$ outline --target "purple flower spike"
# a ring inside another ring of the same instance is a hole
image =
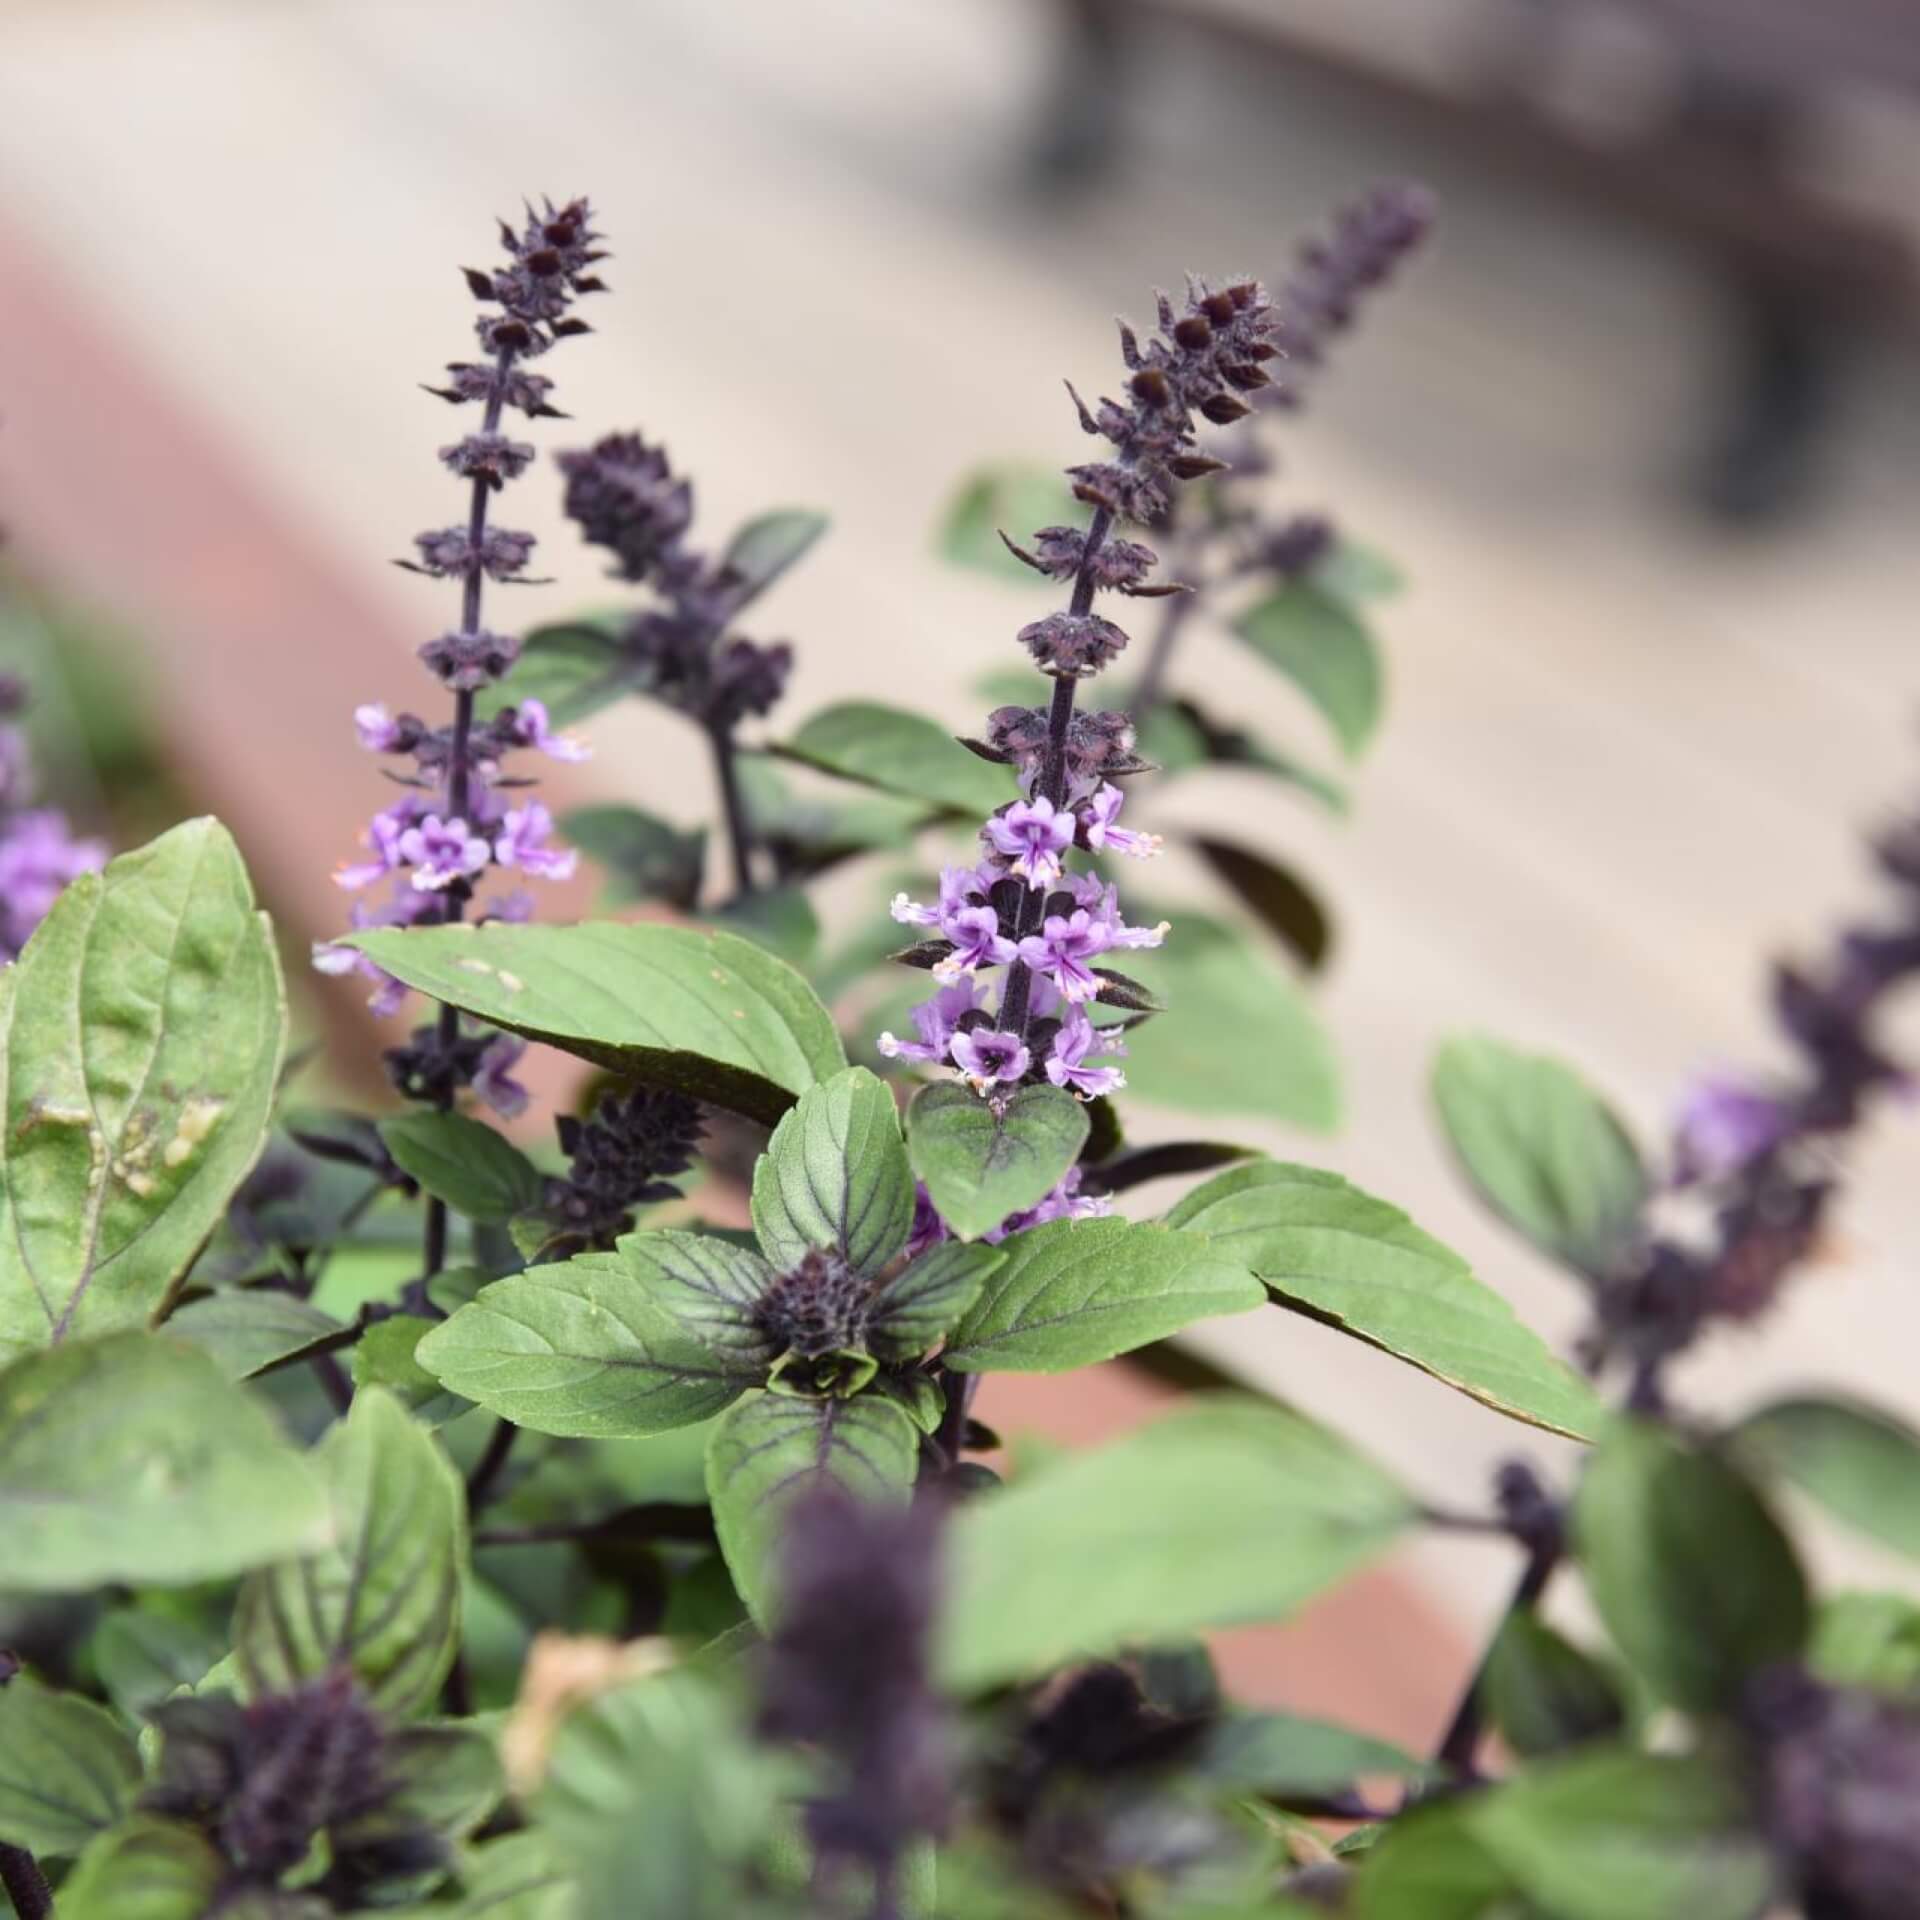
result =
[[[1090,1100],[1113,1092],[1125,1085],[1124,1074],[1116,1068],[1085,1066],[1087,1055],[1096,1052],[1106,1056],[1124,1055],[1127,1049],[1118,1038],[1095,1027],[1084,1011],[1077,1007],[1070,1011],[1055,1038],[1045,1070],[1050,1082]]]
[[[890,907],[891,917],[902,924],[933,926],[973,905],[975,897],[985,893],[992,877],[983,878],[976,868],[949,865],[942,870],[938,903],[930,907],[913,902],[903,891],[895,895]]]
[[[366,704],[355,709],[354,722],[359,744],[368,751],[386,753],[400,750],[403,737],[402,728],[383,704]]]
[[[336,884],[349,891],[356,891],[372,885],[407,863],[410,857],[402,852],[402,840],[420,816],[422,802],[410,797],[374,815],[362,837],[362,843],[373,857],[367,861],[341,864],[333,875]]]
[[[375,990],[369,997],[367,1004],[377,1017],[386,1017],[399,1010],[406,998],[408,990],[403,983],[356,950],[334,942],[315,942],[311,952],[311,963],[317,971],[336,977],[356,974],[371,982]]]
[[[1121,789],[1109,782],[1098,789],[1081,813],[1087,845],[1094,851],[1106,851],[1137,858],[1151,857],[1160,851],[1161,836],[1119,828],[1115,822],[1125,798]]]
[[[398,839],[399,858],[412,866],[411,879],[414,888],[429,892],[440,891],[481,871],[489,862],[488,842],[470,833],[466,821],[457,817],[443,821],[437,814],[428,814],[418,825],[408,826]]]
[[[1062,872],[1062,855],[1073,845],[1076,832],[1075,818],[1042,794],[1031,802],[1018,801],[987,821],[982,834],[986,842],[1031,889],[1042,890],[1055,885]]]
[[[535,801],[526,806],[507,812],[501,834],[493,843],[493,855],[503,867],[514,867],[537,878],[564,879],[571,875],[578,861],[573,849],[550,848],[544,844],[553,826],[549,810]]]
[[[1031,1063],[1030,1049],[1017,1035],[997,1031],[989,1026],[956,1033],[951,1041],[951,1057],[980,1092],[998,1084],[1016,1084],[1023,1078]]]
[[[105,863],[106,846],[98,840],[74,838],[62,813],[51,809],[35,809],[12,816],[0,832],[0,960],[9,959],[19,951],[65,887],[82,874],[98,870]]]

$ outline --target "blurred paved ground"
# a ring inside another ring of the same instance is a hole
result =
[[[1004,660],[1027,599],[944,571],[928,555],[928,525],[955,474],[991,455],[1075,456],[1058,378],[1110,379],[1110,318],[1186,268],[1274,271],[1331,199],[1383,171],[1423,171],[1448,198],[1444,244],[1369,320],[1291,441],[1291,486],[1399,556],[1417,585],[1387,620],[1393,708],[1351,824],[1333,829],[1258,788],[1183,788],[1180,813],[1221,817],[1254,809],[1338,902],[1343,944],[1325,1002],[1350,1077],[1350,1124],[1338,1143],[1271,1142],[1352,1172],[1464,1249],[1550,1334],[1577,1324],[1578,1301],[1475,1213],[1444,1166],[1423,1112],[1423,1062],[1441,1033],[1474,1024],[1578,1056],[1649,1125],[1690,1068],[1766,1055],[1761,961],[1866,892],[1854,830],[1920,781],[1912,608],[1920,602],[1920,373],[1887,348],[1862,355],[1821,513],[1763,546],[1703,534],[1664,490],[1697,439],[1716,378],[1715,288],[1681,256],[1505,182],[1424,156],[1235,68],[1167,50],[1125,179],[1071,210],[1035,211],[1007,193],[1032,91],[1032,17],[1021,0],[730,0],[311,0],[311,4],[10,0],[0,78],[0,207],[102,328],[244,466],[356,619],[323,661],[282,651],[268,622],[250,655],[223,654],[228,699],[269,726],[299,725],[306,843],[343,847],[369,791],[328,697],[411,697],[406,645],[435,629],[442,597],[383,564],[450,499],[432,458],[448,418],[412,387],[466,347],[467,306],[452,265],[489,258],[489,215],[527,190],[594,194],[618,254],[595,336],[556,360],[562,403],[589,427],[634,422],[667,439],[717,526],[775,500],[829,505],[835,533],[775,603],[802,656],[795,709],[883,688],[960,719],[969,678]],[[1803,1286],[1763,1339],[1722,1343],[1698,1381],[1710,1404],[1836,1374],[1916,1411],[1915,1125],[1881,1128],[1846,1216],[1845,1259]],[[1433,1493],[1459,1497],[1515,1430],[1336,1337],[1272,1318],[1215,1329],[1207,1342],[1311,1408],[1340,1416]],[[19,452],[99,402],[60,383],[10,395],[0,311],[0,410],[24,415],[14,448],[0,435],[0,496],[31,554],[93,553],[45,502]],[[593,785],[686,814],[706,805],[690,741],[664,722],[601,728]],[[1224,642],[1201,643],[1227,703],[1318,751],[1310,719]],[[565,537],[547,543],[551,610],[597,589]],[[193,658],[193,624],[165,606],[145,608],[155,657]],[[1470,1610],[1503,1578],[1500,1556],[1453,1547]],[[317,874],[268,876],[295,916],[332,904]],[[554,532],[550,489],[522,488],[515,516]],[[93,590],[125,597],[103,562]]]

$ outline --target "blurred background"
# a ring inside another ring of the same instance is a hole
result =
[[[539,423],[543,450],[628,426],[665,440],[716,530],[774,503],[824,507],[834,528],[768,607],[799,659],[790,713],[861,694],[975,725],[980,673],[1009,663],[1032,597],[939,561],[933,531],[960,475],[987,460],[1081,458],[1061,375],[1092,391],[1115,378],[1112,321],[1188,270],[1278,276],[1335,203],[1383,176],[1427,181],[1444,207],[1436,241],[1366,315],[1285,437],[1284,489],[1396,558],[1411,584],[1380,618],[1391,673],[1387,716],[1344,823],[1224,780],[1182,782],[1178,813],[1234,821],[1311,870],[1333,900],[1340,941],[1321,1001],[1345,1071],[1346,1123],[1331,1142],[1267,1130],[1265,1145],[1350,1172],[1462,1250],[1552,1338],[1578,1327],[1581,1300],[1473,1208],[1426,1116],[1425,1064],[1443,1034],[1476,1026],[1575,1058],[1651,1133],[1693,1071],[1771,1059],[1765,967],[1870,895],[1860,833],[1920,786],[1920,538],[1920,10],[1908,0],[328,0],[324,0],[0,0],[0,510],[15,576],[6,646],[33,673],[68,801],[101,825],[101,758],[122,843],[187,807],[227,817],[295,951],[343,921],[329,873],[382,791],[349,726],[355,703],[423,697],[411,649],[444,625],[445,589],[387,566],[454,498],[434,456],[452,416],[417,389],[471,346],[459,265],[492,260],[493,220],[529,193],[592,194],[615,255],[594,333],[551,365],[572,423]],[[1760,1336],[1719,1340],[1689,1388],[1715,1408],[1823,1377],[1917,1410],[1914,1123],[1896,1114],[1864,1142],[1841,1242]],[[1553,1448],[1333,1335],[1278,1317],[1219,1328],[1201,1344],[1362,1436],[1427,1490],[1458,1503],[1494,1457]],[[710,805],[698,739],[629,705],[594,725],[596,758],[557,789],[702,818]],[[511,603],[528,620],[608,598],[558,512],[558,485],[529,481],[513,499],[558,584]],[[1209,640],[1217,704],[1283,734],[1304,724],[1282,682]],[[1449,1608],[1472,1624],[1507,1577],[1499,1550],[1444,1546]]]

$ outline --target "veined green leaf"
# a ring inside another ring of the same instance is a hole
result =
[[[1309,584],[1285,585],[1238,616],[1233,629],[1260,656],[1289,678],[1322,714],[1349,757],[1359,757],[1379,724],[1384,698],[1384,676],[1377,644],[1353,607]]]
[[[1064,1456],[1003,1491],[987,1493],[961,1507],[951,1530],[952,1577],[939,1664],[949,1685],[966,1692],[1042,1673],[1067,1660],[1229,1624],[1279,1618],[1375,1556],[1414,1519],[1414,1503],[1376,1467],[1343,1441],[1285,1408],[1242,1395],[1196,1395],[1179,1411],[1098,1450]]]
[[[688,1425],[718,1413],[764,1375],[764,1365],[749,1365],[707,1346],[636,1284],[633,1270],[620,1254],[592,1253],[496,1281],[420,1342],[415,1357],[450,1389],[533,1431],[586,1438],[631,1439]]]
[[[614,905],[659,898],[688,912],[694,908],[701,891],[705,865],[706,829],[682,830],[639,809],[619,804],[574,809],[559,818],[560,836],[601,865],[606,874],[605,899]]]
[[[1460,1036],[1443,1045],[1434,1063],[1431,1090],[1449,1141],[1471,1180],[1492,1209],[1545,1251],[1584,1272],[1603,1268],[1636,1221],[1647,1192],[1646,1172],[1630,1135],[1605,1102],[1562,1061],[1521,1052],[1488,1037]]]
[[[196,1828],[141,1814],[99,1836],[88,1847],[59,1893],[59,1920],[203,1920],[228,1874],[228,1865]]]
[[[1646,1421],[1621,1418],[1609,1425],[1584,1474],[1573,1508],[1574,1541],[1592,1601],[1622,1654],[1665,1699],[1693,1712],[1730,1707],[1758,1668],[1802,1653],[1811,1627],[1807,1585],[1791,1544],[1757,1494],[1729,1463]]]
[[[466,1498],[461,1480],[434,1439],[392,1396],[376,1387],[357,1392],[348,1416],[329,1430],[316,1451],[334,1510],[334,1540],[326,1549],[252,1574],[241,1589],[235,1620],[236,1649],[251,1692],[287,1691],[343,1665],[350,1666],[375,1706],[398,1716],[416,1713],[434,1700],[458,1650],[466,1550]]]
[[[1598,1429],[1599,1400],[1454,1253],[1416,1227],[1404,1214],[1327,1171],[1258,1160],[1227,1171],[1183,1198],[1167,1216],[1168,1224],[1202,1233],[1227,1256],[1243,1262],[1267,1284],[1280,1304],[1308,1314],[1403,1359],[1503,1413],[1555,1431],[1586,1438]]]
[[[760,1325],[759,1304],[777,1277],[777,1270],[758,1252],[721,1236],[668,1229],[624,1235],[617,1249],[644,1300],[668,1313],[689,1334],[739,1372],[756,1378],[780,1350]]]
[[[1064,1371],[1104,1360],[1180,1331],[1199,1319],[1251,1310],[1265,1304],[1265,1289],[1247,1268],[1200,1236],[1113,1218],[1049,1223],[1014,1234],[1002,1245],[1006,1256],[949,1340],[944,1362],[959,1371]]]
[[[107,1710],[76,1695],[57,1692],[22,1674],[0,1689],[0,1841],[50,1858],[75,1854],[125,1815],[139,1787],[142,1770],[133,1740]]]
[[[63,1345],[16,1362],[0,1374],[0,1536],[7,1541],[6,1585],[21,1591],[70,1592],[103,1584],[182,1585],[224,1577],[325,1541],[329,1522],[323,1488],[307,1461],[287,1440],[264,1403],[226,1378],[210,1355],[165,1335],[131,1332]]]
[[[963,1239],[977,1238],[1013,1214],[1034,1206],[1056,1186],[1073,1164],[1088,1136],[1089,1121],[1084,1107],[1063,1090],[1047,1086],[1023,1087],[1000,1103],[983,1099],[956,1081],[941,1081],[922,1088],[914,1097],[907,1118],[907,1149],[914,1173],[924,1182],[942,1219]]]
[[[672,1088],[773,1125],[800,1092],[844,1069],[846,1061],[831,1017],[798,973],[751,942],[734,935],[652,924],[549,927],[493,924],[364,932],[351,940],[382,967],[411,986],[504,1028],[561,1048],[650,1085]]]
[[[768,589],[813,546],[829,527],[829,516],[811,509],[785,508],[767,511],[738,528],[721,556],[721,565],[735,591],[737,608],[744,608]]]
[[[342,1330],[342,1323],[295,1296],[272,1286],[219,1291],[191,1301],[170,1314],[164,1326],[168,1336],[190,1342],[208,1352],[230,1380],[242,1380],[290,1358]]]
[[[1006,1256],[999,1248],[948,1239],[924,1251],[879,1291],[871,1307],[869,1343],[882,1359],[905,1361],[927,1352],[959,1323]]]
[[[62,1340],[150,1323],[158,1317],[265,1145],[285,1042],[285,996],[270,927],[255,908],[246,870],[230,837],[217,821],[199,818],[67,887],[10,971],[0,1006],[0,1093],[6,1150],[0,1154],[0,1361]]]
[[[844,1399],[804,1398],[757,1392],[738,1403],[721,1422],[708,1449],[708,1488],[721,1547],[740,1593],[758,1620],[765,1621],[776,1588],[781,1529],[795,1502],[821,1487],[836,1486],[861,1499],[906,1500],[912,1491],[920,1438],[904,1411],[873,1394]]]
[[[854,1067],[805,1092],[779,1124],[754,1171],[751,1214],[763,1250],[774,1266],[784,1272],[798,1266],[809,1250],[836,1251],[860,1274],[876,1274],[904,1248],[915,1211],[913,1182],[892,1091],[864,1068]]]
[[[428,1110],[412,1111],[380,1121],[380,1135],[394,1161],[427,1192],[470,1220],[496,1224],[540,1203],[544,1190],[543,1178],[524,1154],[495,1129],[463,1114]]]
[[[919,714],[870,702],[852,701],[831,706],[810,715],[791,739],[773,749],[784,756],[905,798],[978,819],[1018,797],[1010,770],[977,758],[939,724]]]

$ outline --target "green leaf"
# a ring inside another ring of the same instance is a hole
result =
[[[1278,1303],[1347,1332],[1422,1369],[1499,1411],[1554,1431],[1587,1438],[1599,1427],[1600,1407],[1596,1397],[1455,1254],[1415,1226],[1403,1213],[1328,1172],[1266,1160],[1228,1170],[1183,1198],[1166,1217],[1170,1225],[1201,1232],[1229,1257],[1243,1262],[1271,1288]]]
[[[427,1724],[390,1729],[381,1750],[382,1777],[388,1789],[385,1804],[343,1830],[343,1837],[353,1844],[370,1844],[379,1834],[426,1826],[448,1842],[464,1838],[483,1822],[505,1796],[505,1782],[492,1739],[469,1724]]]
[[[1483,1686],[1487,1714],[1509,1748],[1530,1759],[1619,1734],[1626,1724],[1626,1706],[1612,1673],[1529,1611],[1513,1613],[1503,1626],[1491,1652]]]
[[[1242,1793],[1281,1799],[1324,1796],[1339,1792],[1368,1777],[1418,1780],[1430,1772],[1427,1763],[1386,1742],[1339,1725],[1284,1713],[1231,1711],[1208,1734],[1192,1763],[1208,1782]]]
[[[1542,1249],[1580,1270],[1603,1268],[1633,1229],[1647,1194],[1647,1175],[1631,1135],[1604,1101],[1567,1065],[1549,1057],[1527,1054],[1486,1036],[1459,1036],[1445,1044],[1434,1059],[1432,1094],[1450,1143],[1475,1187],[1493,1210]]]
[[[907,1416],[895,1405],[869,1395],[847,1399],[813,1399],[757,1392],[738,1403],[721,1422],[708,1449],[708,1488],[721,1547],[739,1590],[757,1620],[765,1621],[777,1579],[781,1528],[795,1501],[824,1486],[837,1486],[857,1498],[905,1501],[912,1491],[920,1438]]]
[[[0,1157],[0,1362],[71,1336],[95,1335],[156,1320],[265,1145],[285,1042],[285,996],[270,926],[255,908],[246,871],[228,833],[211,818],[186,823],[66,888],[11,971],[0,1005],[0,1102],[6,1150]]]
[[[1508,1899],[1514,1887],[1511,1876],[1470,1829],[1466,1801],[1414,1808],[1396,1818],[1361,1863],[1354,1899],[1355,1920],[1537,1920],[1522,1903]]]
[[[718,1234],[659,1229],[624,1235],[617,1250],[646,1301],[670,1314],[685,1331],[741,1373],[756,1378],[780,1351],[760,1323],[759,1304],[776,1279],[779,1271],[751,1247]]]
[[[956,1235],[970,1240],[999,1226],[1002,1221],[1037,1204],[1066,1175],[1087,1139],[1089,1122],[1084,1108],[1063,1090],[1047,1086],[1024,1087],[1005,1100],[987,1101],[954,1080],[924,1086],[912,1100],[907,1119],[907,1149],[913,1172],[926,1185],[937,1211]]]
[[[782,1272],[798,1266],[810,1249],[839,1252],[860,1275],[875,1275],[904,1249],[914,1213],[914,1186],[892,1091],[863,1067],[853,1067],[804,1093],[775,1129],[767,1149],[755,1166],[751,1199],[753,1224],[767,1259]]]
[[[334,1537],[327,1549],[253,1574],[241,1588],[235,1619],[235,1646],[251,1692],[286,1691],[342,1665],[350,1666],[375,1705],[396,1716],[415,1713],[434,1701],[458,1650],[466,1547],[466,1499],[461,1480],[432,1436],[383,1390],[367,1389],[356,1394],[348,1417],[329,1429],[315,1453],[327,1480],[334,1518]]]
[[[580,617],[535,628],[526,634],[518,657],[506,677],[478,700],[478,711],[483,718],[531,697],[543,701],[553,727],[574,726],[635,689],[640,677],[635,660],[620,644],[619,635],[632,614],[625,611]]]
[[[445,1913],[445,1920],[575,1920],[576,1898],[572,1880],[558,1866],[551,1842],[542,1831],[528,1829],[493,1839],[466,1855],[461,1872],[462,1899]]]
[[[1290,679],[1321,712],[1349,757],[1357,757],[1368,744],[1380,720],[1384,694],[1382,665],[1374,638],[1352,608],[1309,584],[1284,586],[1237,617],[1232,627],[1258,654]]]
[[[379,1388],[392,1395],[413,1418],[428,1427],[437,1427],[471,1410],[472,1402],[446,1388],[436,1376],[420,1365],[417,1356],[418,1343],[441,1323],[417,1315],[395,1314],[368,1327],[352,1348],[351,1367],[355,1388]]]
[[[1901,1594],[1853,1592],[1835,1594],[1821,1603],[1815,1619],[1807,1663],[1816,1676],[1830,1685],[1867,1688],[1888,1693],[1910,1693],[1920,1688],[1920,1605]]]
[[[883,1359],[903,1361],[918,1357],[944,1338],[971,1308],[983,1285],[1007,1257],[999,1248],[948,1239],[923,1252],[878,1292],[870,1310],[869,1339],[874,1351]]]
[[[263,1402],[226,1379],[208,1354],[166,1336],[125,1332],[31,1356],[0,1372],[0,1537],[7,1542],[6,1586],[25,1592],[69,1592],[107,1583],[181,1585],[224,1577],[325,1540],[328,1521],[324,1492],[306,1460],[290,1445]]]
[[[1375,1556],[1411,1523],[1414,1505],[1377,1467],[1341,1440],[1284,1407],[1225,1393],[1191,1397],[1178,1411],[1097,1450],[1061,1457],[1004,1490],[985,1494],[961,1507],[949,1536],[952,1573],[940,1664],[949,1685],[966,1692],[1038,1674],[1067,1660],[1241,1622],[1278,1619]]]
[[[773,1125],[799,1093],[847,1064],[831,1017],[802,978],[782,962],[738,936],[653,924],[551,927],[491,924],[387,931],[356,935],[352,943],[405,983],[498,1026],[551,1044],[647,1084],[671,1088]]]
[[[130,1719],[140,1720],[151,1707],[182,1689],[194,1687],[227,1650],[227,1634],[203,1619],[191,1619],[133,1604],[108,1614],[93,1633],[88,1648],[101,1684],[115,1707]]]
[[[126,1814],[140,1785],[141,1767],[134,1741],[107,1710],[75,1695],[56,1692],[21,1674],[0,1689],[0,1841],[50,1858],[72,1855]]]
[[[1856,1402],[1810,1397],[1779,1401],[1745,1418],[1732,1436],[1738,1448],[1762,1467],[1777,1471],[1834,1515],[1866,1535],[1911,1558],[1920,1558],[1920,1435],[1889,1414]]]
[[[765,512],[739,527],[721,557],[721,567],[728,576],[736,612],[759,597],[815,544],[830,524],[828,516],[815,510],[788,508]]]
[[[748,1742],[735,1710],[718,1691],[683,1669],[606,1692],[564,1717],[555,1736],[545,1777],[532,1805],[538,1828],[579,1883],[578,1903],[563,1912],[634,1920],[752,1920],[742,1903],[739,1868],[762,1847],[774,1816],[778,1760]]]
[[[690,912],[699,898],[705,870],[706,829],[682,830],[639,809],[617,804],[574,809],[562,815],[558,824],[562,840],[577,847],[605,869],[605,899],[611,906],[658,899]]]
[[[225,1861],[196,1829],[144,1814],[98,1837],[88,1848],[58,1895],[59,1920],[201,1920],[216,1909],[216,1897],[229,1872]]]
[[[764,1366],[746,1366],[709,1348],[635,1285],[634,1270],[620,1254],[593,1253],[498,1280],[419,1342],[415,1357],[448,1388],[533,1431],[586,1438],[631,1439],[694,1423],[722,1410],[763,1375]]]
[[[1393,598],[1406,589],[1406,575],[1399,565],[1382,551],[1341,535],[1311,569],[1312,583],[1324,593],[1355,607],[1370,601]]]
[[[774,749],[784,756],[880,790],[977,819],[1018,798],[1009,769],[978,759],[938,723],[918,714],[872,702],[852,701],[834,705],[810,715],[791,739]]]
[[[1182,910],[1164,947],[1130,956],[1130,967],[1173,1011],[1128,1034],[1127,1074],[1133,1095],[1147,1103],[1214,1116],[1229,1112],[1256,1115],[1319,1132],[1332,1131],[1340,1114],[1338,1072],[1329,1040],[1298,983],[1243,930],[1219,920]],[[1149,922],[1158,916],[1142,906],[1133,918]]]
[[[822,936],[818,915],[801,885],[791,884],[738,897],[710,916],[715,923],[748,939],[795,967],[810,972]]]
[[[1204,1318],[1247,1311],[1265,1304],[1265,1289],[1247,1269],[1200,1236],[1110,1218],[1049,1223],[1014,1234],[1002,1245],[1007,1257],[951,1336],[943,1358],[958,1371],[1058,1372],[1096,1363],[1173,1334]]]
[[[988,573],[1000,579],[1038,586],[1044,578],[1011,554],[1001,537],[1002,529],[1024,543],[1041,526],[1081,523],[1087,510],[1074,497],[1060,470],[1033,463],[1008,461],[982,467],[966,478],[943,510],[937,538],[938,552],[948,563]]]
[[[1265,773],[1302,789],[1336,815],[1345,815],[1351,809],[1348,789],[1322,772],[1280,752],[1246,730],[1224,723],[1190,699],[1180,698],[1156,706],[1140,722],[1140,752],[1170,775],[1209,764]]]
[[[1767,1903],[1774,1881],[1767,1842],[1751,1827],[1746,1799],[1737,1781],[1702,1757],[1604,1751],[1570,1759],[1519,1778],[1474,1801],[1466,1817],[1472,1831],[1524,1891],[1560,1920],[1647,1920],[1656,1915],[1686,1916],[1686,1920],[1752,1920]]]
[[[1316,971],[1326,963],[1332,944],[1332,925],[1320,900],[1294,873],[1275,862],[1236,843],[1199,835],[1193,842],[1207,864],[1305,968]]]
[[[379,1124],[380,1134],[395,1162],[427,1192],[470,1220],[498,1224],[539,1203],[544,1191],[542,1178],[527,1157],[492,1127],[459,1113],[419,1110],[384,1119]]]
[[[168,1335],[189,1342],[210,1354],[229,1380],[242,1380],[299,1354],[312,1345],[342,1330],[342,1323],[291,1294],[272,1286],[221,1291],[191,1301],[171,1314],[164,1325]]]
[[[1811,1624],[1808,1590],[1792,1546],[1756,1493],[1731,1465],[1648,1422],[1621,1418],[1610,1425],[1587,1467],[1573,1507],[1574,1539],[1594,1605],[1623,1655],[1663,1697],[1688,1711],[1730,1708],[1756,1668],[1800,1654]]]

